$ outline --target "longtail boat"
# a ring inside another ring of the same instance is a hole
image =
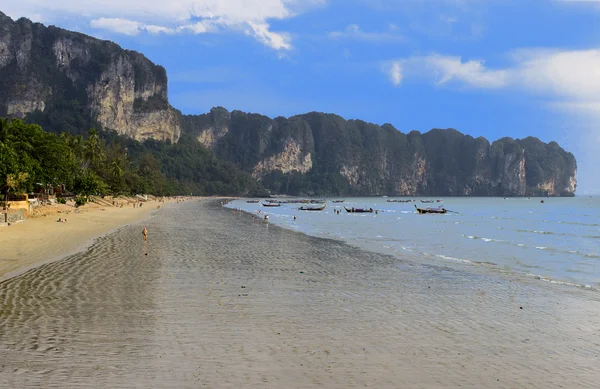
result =
[[[388,199],[387,202],[392,203],[400,202],[400,200],[396,199]]]
[[[325,209],[326,205],[324,203],[322,207],[316,207],[302,206],[298,209],[300,210],[307,211],[321,211]]]
[[[247,203],[259,203],[259,200],[247,200]]]
[[[267,207],[279,207],[282,205],[279,203],[262,203],[261,202],[262,206]]]
[[[375,211],[371,208],[367,209],[359,208],[350,208],[344,207],[345,210],[349,213],[372,213]]]
[[[419,214],[446,214],[448,211],[444,208],[424,208],[426,209],[418,208],[415,204],[415,207],[417,210]]]
[[[334,200],[331,202],[336,203],[342,203],[346,200]]]
[[[423,203],[434,203],[434,200],[420,200],[422,204]]]

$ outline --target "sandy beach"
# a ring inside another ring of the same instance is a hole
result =
[[[29,218],[24,222],[0,228],[0,281],[14,276],[43,263],[64,257],[82,250],[91,243],[93,239],[103,235],[117,228],[143,219],[156,210],[158,205],[165,205],[156,201],[148,201],[141,207],[134,208],[130,205],[122,208],[89,204],[82,207],[78,210],[64,206],[60,207],[61,213],[56,212],[59,207],[46,207],[47,216]],[[58,218],[67,218],[67,223],[57,223]]]
[[[46,265],[0,283],[0,386],[14,388],[60,387],[65,388],[312,388],[596,388],[600,377],[600,314],[598,292],[547,284],[540,285],[440,266],[418,264],[398,258],[360,250],[337,241],[316,238],[285,230],[208,202],[192,203],[161,210],[146,222],[151,236],[144,244],[138,226],[130,225],[97,240],[87,251]]]

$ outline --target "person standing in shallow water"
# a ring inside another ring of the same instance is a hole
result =
[[[147,228],[145,227],[142,232],[143,236],[143,239],[145,243],[147,240]]]

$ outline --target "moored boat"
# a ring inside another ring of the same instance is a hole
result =
[[[342,203],[346,200],[334,200],[331,202],[336,203]]]
[[[302,206],[298,209],[300,210],[307,211],[321,211],[325,209],[326,205],[324,203],[322,207],[318,207]]]
[[[267,207],[279,207],[282,205],[279,203],[262,203],[261,202],[262,206]]]
[[[420,200],[422,204],[423,203],[434,203],[434,200]]]
[[[444,208],[418,208],[415,204],[415,207],[417,210],[419,214],[446,214],[448,211]]]
[[[372,213],[374,212],[373,208],[366,209],[360,208],[350,208],[344,207],[345,210],[349,213]]]
[[[247,200],[247,203],[259,203],[259,200]]]

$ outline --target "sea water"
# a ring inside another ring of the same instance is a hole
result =
[[[229,203],[227,207],[240,209],[258,215],[268,214],[271,223],[314,236],[337,239],[359,247],[415,260],[437,263],[450,261],[468,266],[482,266],[501,271],[515,272],[549,281],[570,283],[578,286],[600,287],[600,196],[570,198],[450,198],[422,199],[426,201],[443,200],[435,203],[423,203],[419,197],[410,203],[388,202],[389,198],[346,198],[343,203],[334,203],[328,198],[325,210],[320,212],[299,210],[300,204],[283,204],[279,207],[267,207],[241,199]],[[442,206],[451,211],[444,215],[416,213],[415,205],[422,208]],[[373,208],[377,213],[347,213],[343,208]]]

